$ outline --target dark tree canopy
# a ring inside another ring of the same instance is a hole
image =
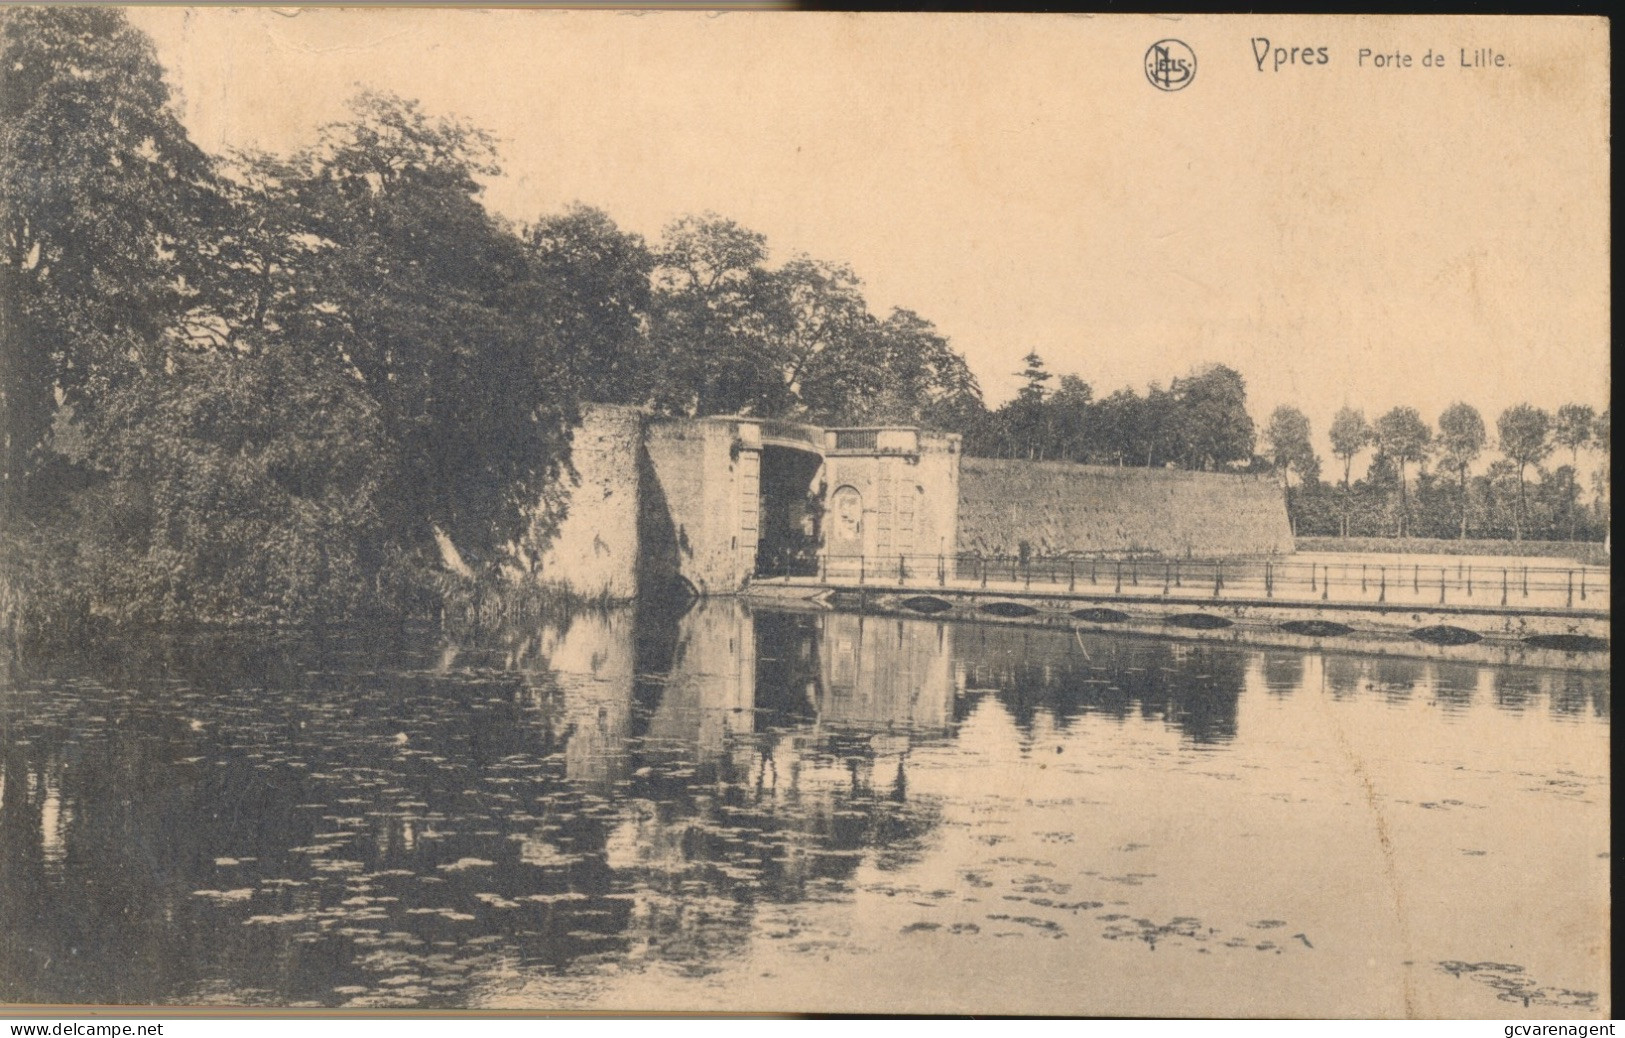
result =
[[[1329,433],[1334,455],[1344,462],[1344,483],[1348,483],[1350,466],[1353,460],[1372,442],[1373,432],[1362,411],[1345,406],[1336,413],[1329,429]]]
[[[197,239],[216,209],[209,161],[190,141],[168,105],[169,97],[150,42],[115,8],[18,6],[0,8],[0,395],[4,492],[8,500],[20,492],[59,401],[80,404],[97,401],[123,380],[163,363],[164,335],[189,304],[199,280]]]
[[[1401,536],[1407,536],[1410,521],[1406,469],[1407,464],[1417,464],[1425,459],[1432,439],[1432,431],[1414,407],[1397,406],[1379,417],[1373,426],[1373,438],[1381,458],[1391,463],[1396,469],[1399,497],[1396,531]]]
[[[1208,469],[1249,460],[1252,456],[1255,442],[1255,426],[1246,409],[1245,381],[1237,371],[1224,365],[1213,365],[1190,376],[1175,380],[1171,389],[1175,452],[1188,468]]]
[[[652,331],[653,350],[662,361],[655,377],[654,404],[667,412],[683,415],[778,413],[787,403],[781,361],[774,339],[773,315],[776,287],[765,266],[768,253],[765,237],[713,214],[682,218],[667,227],[656,255]]]
[[[781,347],[786,404],[797,400],[807,416],[822,421],[856,421],[868,402],[883,396],[889,387],[885,371],[891,356],[863,297],[858,276],[847,266],[825,263],[803,256],[792,259],[772,276],[775,336]]]
[[[1570,451],[1572,465],[1578,466],[1578,452],[1592,443],[1596,414],[1595,410],[1588,405],[1570,403],[1559,406],[1553,422],[1552,432],[1554,443]]]
[[[1440,415],[1438,444],[1442,462],[1452,470],[1463,472],[1478,458],[1486,443],[1486,430],[1483,420],[1476,408],[1464,402],[1458,402],[1451,405]]]
[[[1467,470],[1481,453],[1486,443],[1486,429],[1480,413],[1468,403],[1458,402],[1449,406],[1440,416],[1438,444],[1442,465],[1457,472],[1460,491],[1460,538],[1465,539],[1467,535],[1469,514],[1467,487]]]
[[[561,213],[543,217],[523,232],[531,266],[530,280],[535,296],[529,305],[539,314],[550,346],[559,351],[561,365],[576,373],[580,393],[586,401],[641,404],[651,392],[651,373],[655,363],[649,347],[648,332],[654,257],[641,236],[620,230],[605,212],[576,204]]]
[[[1547,412],[1523,402],[1506,409],[1498,419],[1497,428],[1501,453],[1517,468],[1518,521],[1515,537],[1521,540],[1527,521],[1526,471],[1529,466],[1537,465],[1549,455],[1553,447],[1551,439],[1551,417]]]
[[[769,266],[765,237],[713,214],[685,217],[669,226],[655,255],[649,326],[650,382],[645,400],[664,413],[687,415],[734,414],[797,418],[828,424],[876,422],[944,422],[959,430],[974,422],[981,409],[980,391],[964,362],[930,322],[902,307],[880,320],[870,312],[858,277],[849,267],[798,255],[776,269]]]
[[[673,415],[747,414],[828,424],[918,424],[963,433],[968,452],[1023,458],[1232,471],[1258,464],[1243,376],[1222,364],[1102,397],[1079,375],[1051,371],[1035,350],[1022,357],[1016,397],[990,413],[964,359],[931,320],[905,307],[875,313],[853,268],[803,255],[774,263],[763,235],[713,213],[675,219],[652,246],[599,211],[577,204],[518,228],[486,210],[481,184],[499,172],[493,139],[475,127],[392,95],[363,91],[313,145],[292,155],[202,154],[175,116],[152,45],[116,8],[0,6],[0,562],[0,607],[15,608],[9,561],[21,543],[32,553],[30,593],[123,620],[318,621],[437,602],[462,578],[437,563],[448,539],[487,581],[524,560],[569,460],[570,431],[583,401],[626,403]],[[1552,416],[1523,404],[1497,422],[1503,459],[1472,480],[1467,470],[1484,446],[1483,419],[1459,403],[1440,416],[1439,456],[1455,481],[1416,476],[1417,521],[1436,531],[1442,519],[1517,533],[1607,529],[1609,412],[1571,403]],[[1388,524],[1396,486],[1400,534],[1410,532],[1407,470],[1428,456],[1430,432],[1413,408],[1394,408],[1373,426],[1345,407],[1329,428],[1345,476],[1335,511],[1324,504],[1307,416],[1282,406],[1263,431],[1268,453],[1285,478],[1294,522],[1358,515],[1363,529]],[[1581,514],[1578,456],[1595,446],[1604,456],[1591,511]],[[1350,486],[1351,461],[1372,442],[1378,449],[1364,480]],[[1549,473],[1539,466],[1557,445],[1571,462]]]
[[[288,315],[284,336],[291,349],[322,349],[351,369],[376,403],[396,464],[383,501],[394,527],[426,544],[432,529],[445,531],[457,545],[486,556],[520,535],[525,511],[563,458],[573,409],[569,372],[537,310],[527,249],[479,203],[479,176],[496,172],[490,142],[482,133],[454,120],[431,118],[414,102],[366,92],[355,100],[351,118],[324,128],[320,145],[300,158],[295,195],[308,221],[301,231],[320,242],[309,257],[304,306]]]
[[[1421,461],[1425,458],[1432,436],[1431,431],[1416,409],[1409,407],[1395,407],[1378,418],[1374,426],[1374,441],[1383,455],[1401,466]]]

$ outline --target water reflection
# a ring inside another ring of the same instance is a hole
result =
[[[1062,729],[1079,714],[1101,714],[1121,721],[1131,715],[1165,721],[1197,743],[1221,743],[1236,737],[1237,702],[1244,683],[1248,654],[1226,646],[1013,626],[988,626],[965,629],[958,641],[960,666],[971,691],[992,691],[1024,731],[1031,731],[1037,713],[1044,712]]]
[[[951,767],[962,724],[991,710],[1008,718],[1026,750],[1038,732],[1064,733],[1085,718],[1156,725],[1192,748],[1219,749],[1239,740],[1239,705],[1252,673],[1280,704],[1297,695],[1363,696],[1401,708],[1416,690],[1456,715],[1483,703],[1520,711],[1542,695],[1561,718],[1608,717],[1607,678],[1290,652],[1023,627],[750,608],[732,601],[590,613],[463,647],[409,631],[399,641],[153,642],[62,658],[19,678],[0,701],[0,1001],[434,1006],[473,1005],[522,980],[660,964],[682,976],[709,976],[746,954],[769,906],[849,902],[862,869],[905,870],[933,852],[950,805],[919,781],[922,755]]]
[[[1265,651],[1262,655],[1262,674],[1267,688],[1272,694],[1280,696],[1289,695],[1303,685],[1305,656],[1298,652]]]

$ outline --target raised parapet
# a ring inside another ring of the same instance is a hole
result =
[[[639,465],[645,417],[637,408],[611,405],[587,405],[572,439],[571,472],[564,474],[545,498],[542,508],[563,508],[564,516],[541,558],[537,578],[584,597],[629,600],[638,595],[639,527]]]

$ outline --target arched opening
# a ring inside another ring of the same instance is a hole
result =
[[[820,454],[768,443],[762,450],[759,481],[760,503],[760,525],[756,569],[757,576],[795,576],[814,575],[817,571],[817,553],[823,516],[816,480],[824,462]]]

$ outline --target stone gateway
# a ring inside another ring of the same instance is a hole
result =
[[[951,558],[963,552],[991,555],[1137,552],[1174,556],[1288,553],[1292,548],[1283,493],[1266,477],[963,457],[959,436],[904,426],[829,428],[751,417],[663,418],[625,406],[595,405],[586,409],[573,441],[572,471],[548,497],[563,502],[564,516],[538,566],[539,579],[585,597],[621,600],[677,587],[697,595],[736,594],[756,575],[826,575],[833,579],[866,564],[916,565],[920,557]]]

